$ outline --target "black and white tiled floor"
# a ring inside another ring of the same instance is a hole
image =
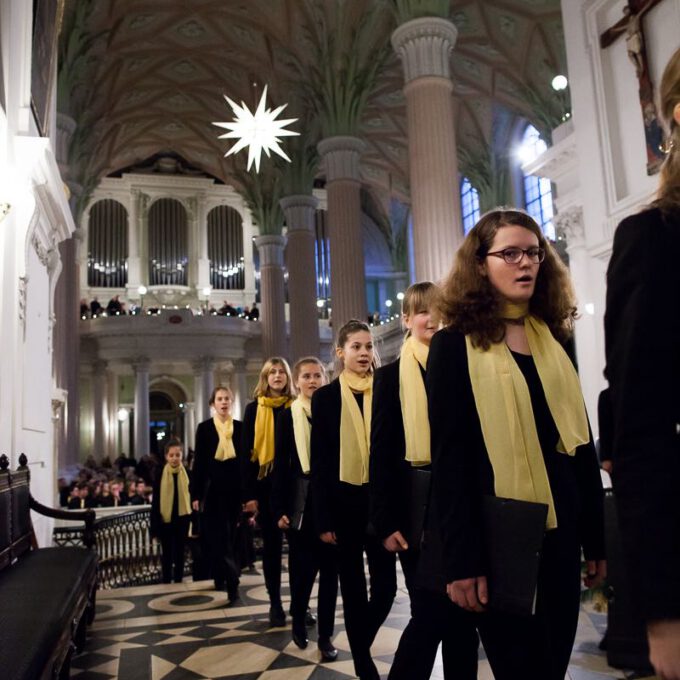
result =
[[[340,651],[336,662],[322,664],[315,642],[316,634],[310,629],[310,644],[306,650],[300,650],[292,642],[289,628],[270,628],[268,621],[268,601],[261,574],[246,572],[241,579],[242,606],[228,608],[226,594],[214,591],[211,582],[191,582],[104,591],[98,593],[98,611],[84,652],[73,660],[72,677],[81,680],[205,680],[340,680],[354,677],[352,661],[343,624],[341,601],[339,597],[334,643]],[[603,680],[607,678],[624,678],[623,674],[608,667],[604,655],[597,646],[605,628],[605,616],[583,608],[581,614],[578,632],[568,676],[569,680]],[[402,582],[393,608],[372,649],[379,671],[386,678],[402,630],[408,621],[408,597]],[[480,648],[480,680],[492,680],[493,676]],[[432,675],[432,680],[444,680],[440,656]],[[284,607],[287,607],[287,574],[284,570]]]

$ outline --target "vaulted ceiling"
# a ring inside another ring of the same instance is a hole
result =
[[[214,176],[232,182],[233,158],[224,159],[229,140],[217,140],[221,131],[210,123],[232,119],[222,94],[253,107],[266,84],[273,104],[295,101],[300,74],[291,66],[295,60],[303,65],[313,58],[305,30],[315,21],[311,7],[329,8],[333,0],[98,0],[68,0],[62,36],[59,110],[73,115],[79,126],[71,159],[84,177],[100,178],[163,151],[173,151]],[[554,75],[567,71],[559,0],[451,0],[450,15],[460,34],[451,58],[459,144],[469,150],[492,139],[495,119],[535,118],[537,105],[550,108],[555,104],[550,82]],[[402,67],[392,51],[368,100],[361,131],[369,146],[363,164],[364,180],[375,188],[408,196],[407,131]],[[358,16],[369,7],[387,0],[343,0],[346,10]],[[372,37],[376,46],[387,43],[394,24]]]

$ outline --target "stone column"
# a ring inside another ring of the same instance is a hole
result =
[[[210,408],[209,399],[214,386],[214,360],[210,357],[203,357],[192,363],[194,375],[194,399],[196,416],[199,422],[210,418]]]
[[[99,462],[105,454],[107,441],[106,417],[107,415],[107,406],[106,402],[107,390],[107,376],[106,369],[108,365],[106,361],[100,359],[93,362],[93,404],[94,426],[94,438],[93,447],[91,452]]]
[[[234,402],[232,410],[234,418],[238,419],[242,418],[245,407],[252,397],[248,392],[246,367],[248,362],[244,359],[233,360],[233,372],[230,381],[231,388],[234,393]]]
[[[586,245],[582,206],[573,206],[559,212],[554,219],[557,234],[565,238],[571,276],[577,299],[580,316],[575,325],[575,341],[579,375],[591,420],[596,421],[597,407],[596,398],[602,388],[603,381],[600,367],[604,365],[604,350],[601,340],[602,336],[601,332],[604,310],[597,310],[592,295],[593,288],[590,282],[590,257]]]
[[[360,188],[360,156],[365,148],[364,142],[358,138],[346,136],[337,136],[324,139],[317,146],[325,167],[327,195],[330,250],[332,324],[337,331],[350,318],[367,319],[367,313],[363,234],[361,223]]]
[[[128,217],[128,270],[127,295],[128,299],[139,300],[138,288],[143,282],[141,276],[140,241],[140,216],[142,205],[142,192],[134,187],[131,191],[131,196],[130,209]]]
[[[290,325],[290,357],[294,361],[304,356],[318,355],[320,346],[318,315],[316,304],[315,222],[315,217],[318,200],[312,195],[294,195],[283,198],[280,202],[286,218],[287,232],[286,260],[289,277],[288,282]]]
[[[260,321],[262,325],[262,348],[263,358],[274,356],[287,356],[287,346],[285,312],[284,261],[285,236],[277,235],[264,235],[255,238],[255,243],[260,255],[261,301]]]
[[[457,30],[454,24],[448,20],[434,17],[423,17],[406,22],[397,28],[392,35],[392,45],[402,61],[405,75],[404,91],[407,101],[409,148],[410,189],[412,205],[416,279],[438,281],[444,278],[451,266],[455,252],[464,238],[461,215],[454,113],[452,95],[453,86],[450,75],[449,56],[456,42]]]
[[[135,388],[134,417],[134,456],[139,461],[142,456],[149,453],[149,421],[150,417],[149,402],[149,379],[150,361],[146,358],[142,357],[133,361],[132,365],[136,377]]]
[[[185,402],[184,407],[184,434],[185,454],[189,448],[194,449],[195,447],[195,433],[197,422],[196,424],[195,402]]]
[[[196,251],[197,255],[196,290],[198,294],[202,294],[203,289],[210,286],[210,263],[208,251],[208,234],[206,196],[204,192],[197,195],[196,208]]]

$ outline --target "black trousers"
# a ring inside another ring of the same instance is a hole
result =
[[[440,641],[442,645],[445,680],[476,680],[478,663],[478,639],[475,616],[452,604],[446,593],[417,587],[415,582],[419,551],[408,550],[399,554],[411,603],[411,618],[401,637],[389,675],[388,680],[411,680],[430,677]]]
[[[315,578],[319,574],[318,606],[317,610],[318,634],[320,638],[333,636],[338,584],[337,556],[334,546],[322,542],[311,527],[303,526],[300,531],[291,530],[287,533],[289,548],[289,570],[291,601],[291,612],[294,628],[304,629],[306,613]]]
[[[236,595],[240,579],[240,570],[236,560],[235,547],[236,517],[234,513],[228,513],[212,511],[206,511],[202,518],[205,543],[208,553],[212,576],[217,590],[225,588],[230,595]]]
[[[163,583],[180,583],[183,577],[184,567],[185,548],[190,520],[190,515],[176,517],[169,523],[163,523],[160,528],[161,558],[162,577]]]
[[[544,540],[537,589],[536,614],[531,617],[520,617],[491,611],[478,616],[478,626],[487,656],[496,680],[564,680],[567,670],[577,629],[580,601],[580,545],[575,531],[558,528],[548,532]]]
[[[388,552],[377,538],[366,533],[366,512],[345,506],[343,525],[336,530],[338,561],[338,569],[344,612],[345,626],[356,673],[361,680],[377,680],[379,675],[371,657],[370,648],[380,627],[389,613],[396,593],[396,563],[394,554]],[[364,552],[368,562],[370,589],[370,598],[367,588],[364,566]]]
[[[283,532],[278,528],[277,521],[273,516],[271,509],[269,498],[265,497],[258,499],[258,510],[257,520],[261,530],[263,545],[263,569],[266,587],[272,607],[281,607],[281,586],[282,552]]]

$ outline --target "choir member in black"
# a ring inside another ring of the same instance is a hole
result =
[[[236,527],[241,508],[240,447],[242,432],[241,422],[232,418],[233,393],[228,387],[218,386],[212,392],[209,403],[214,408],[214,416],[198,425],[195,438],[195,455],[192,478],[191,496],[193,509],[201,512],[201,532],[203,549],[207,551],[216,590],[226,589],[231,604],[240,599],[238,590],[240,573],[235,556],[235,543]]]
[[[309,490],[310,468],[311,398],[315,391],[326,383],[326,373],[321,361],[314,356],[298,360],[293,369],[293,380],[298,396],[291,406],[279,416],[276,427],[276,454],[272,476],[272,508],[280,529],[287,531],[289,550],[289,568],[293,641],[299,648],[306,649],[308,642],[306,627],[307,611],[312,588],[318,572],[319,575],[318,610],[318,646],[324,660],[331,661],[337,657],[337,651],[332,643],[338,582],[335,548],[321,541],[316,529],[313,511],[313,495]]]
[[[474,617],[452,603],[443,590],[439,592],[418,586],[417,572],[421,554],[420,545],[425,522],[418,508],[426,501],[426,497],[413,498],[415,488],[426,492],[427,484],[420,483],[431,475],[430,433],[425,378],[430,341],[438,328],[438,288],[431,281],[413,284],[406,292],[402,304],[403,320],[408,332],[398,360],[377,370],[374,378],[370,460],[371,517],[378,536],[386,549],[399,555],[411,603],[411,618],[401,638],[389,675],[389,680],[407,680],[430,677],[440,641],[442,646],[445,678],[460,680],[476,680],[478,639]],[[418,534],[416,543],[410,545],[405,535],[414,531]]]
[[[154,485],[150,522],[150,532],[152,537],[160,541],[161,547],[162,583],[182,583],[184,568],[185,546],[191,518],[191,501],[189,488],[190,484],[188,474],[182,463],[183,450],[181,441],[171,438],[165,446],[165,464],[161,474]]]
[[[577,374],[561,344],[571,332],[576,309],[568,272],[534,220],[528,214],[514,210],[494,210],[480,219],[457,252],[455,264],[443,288],[442,310],[447,327],[435,334],[430,349],[426,376],[432,447],[432,496],[441,531],[446,589],[452,601],[467,610],[478,613],[478,628],[496,680],[564,680],[575,636],[580,604],[581,548],[587,562],[586,586],[600,583],[607,565],[604,561],[603,496],[600,474]],[[496,610],[489,601],[486,573],[486,557],[480,508],[484,494],[548,505],[546,530],[541,553],[534,615],[524,617]]]
[[[275,456],[275,424],[281,413],[289,407],[293,399],[290,369],[286,360],[280,357],[271,357],[264,363],[254,394],[255,400],[247,405],[244,414],[243,441],[244,460],[242,468],[243,488],[242,496],[246,512],[256,513],[263,540],[263,568],[266,586],[270,602],[269,620],[273,627],[285,626],[286,619],[281,600],[282,532],[278,526],[278,517],[274,516],[271,506],[271,473]]]
[[[369,532],[369,456],[374,358],[373,338],[366,323],[352,319],[340,329],[336,345],[336,355],[342,368],[338,378],[316,391],[312,399],[313,426],[311,436],[311,470],[317,528],[325,544],[337,545],[338,567],[346,630],[356,672],[361,680],[377,680],[379,675],[371,656],[370,648],[380,627],[389,613],[396,591],[396,568],[394,554],[388,552],[374,534]],[[370,600],[368,596],[364,566],[364,551],[367,555],[370,578]]]
[[[625,219],[616,229],[607,276],[607,307],[605,317],[605,342],[613,421],[613,486],[629,573],[633,574],[638,612],[646,624],[652,665],[662,680],[680,679],[680,460],[680,269],[678,265],[677,248],[680,241],[680,50],[676,50],[666,66],[659,87],[660,112],[669,132],[666,158],[661,169],[659,190],[656,200],[644,210]]]

